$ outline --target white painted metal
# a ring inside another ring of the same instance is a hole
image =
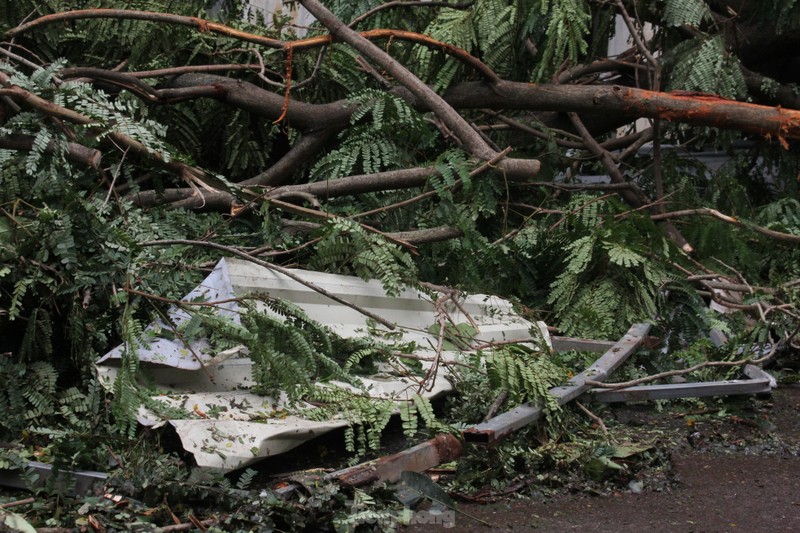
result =
[[[143,406],[139,410],[139,422],[150,427],[170,423],[177,432],[185,449],[193,454],[198,465],[228,470],[245,466],[264,457],[285,452],[318,435],[348,425],[341,417],[319,422],[302,419],[302,409],[312,407],[306,404],[289,405],[285,396],[276,399],[252,394],[252,364],[243,348],[214,354],[206,341],[193,342],[188,350],[180,341],[161,338],[136,348],[147,380],[161,391],[152,399],[166,406],[181,409],[187,416],[166,418]],[[184,301],[221,301],[259,293],[294,302],[310,317],[346,337],[388,333],[389,329],[369,326],[366,317],[355,310],[340,304],[281,274],[240,259],[223,259],[202,283],[185,297]],[[432,295],[408,288],[395,297],[388,297],[378,281],[362,281],[355,277],[296,270],[295,274],[396,324],[400,342],[414,341],[419,348],[414,352],[422,357],[434,355],[437,338],[427,330],[438,321]],[[451,304],[446,309],[455,324],[466,322],[471,318],[478,325],[475,343],[529,338],[535,325],[518,316],[508,301],[485,295],[473,295],[462,299],[459,308]],[[404,401],[418,391],[418,384],[410,378],[387,374],[361,379],[370,396]],[[104,384],[110,387],[117,374],[124,347],[114,349],[98,361],[97,372]],[[451,391],[446,367],[442,367],[438,378],[424,396],[435,397]],[[238,305],[234,300],[218,305],[218,312],[238,322]],[[182,323],[189,319],[188,313],[176,308],[169,313],[173,322]],[[157,321],[147,329],[153,333],[167,327],[163,321]],[[454,352],[443,352],[446,361],[460,356]],[[544,338],[548,339],[545,325],[537,324]],[[162,413],[176,410],[155,409]]]

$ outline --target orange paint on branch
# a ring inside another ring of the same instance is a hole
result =
[[[271,48],[292,49],[303,50],[331,44],[336,41],[329,35],[320,36],[294,41],[283,41],[241,31],[225,25],[199,18],[158,12],[103,8],[67,11],[43,16],[8,30],[5,34],[5,39],[10,39],[44,25],[70,20],[105,18],[137,20],[166,23],[193,27],[202,32],[212,32]],[[500,78],[484,63],[464,50],[432,38],[426,35],[402,30],[388,29],[374,29],[359,33],[364,37],[371,40],[393,38],[412,42],[433,48],[437,48],[474,68],[490,81],[496,83]]]
[[[800,111],[775,107],[771,107],[733,100],[710,94],[681,92],[665,93],[632,88],[615,87],[614,94],[626,103],[626,112],[652,118],[660,118],[665,120],[732,129],[759,134],[768,138],[777,138],[784,148],[788,148],[787,139],[800,139]]]
[[[293,47],[286,47],[286,63],[285,86],[284,102],[282,106],[280,116],[272,123],[275,124],[280,123],[285,118],[290,102],[290,96],[292,77]]]

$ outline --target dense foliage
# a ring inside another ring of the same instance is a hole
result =
[[[234,0],[17,1],[0,4],[0,359],[0,409],[17,414],[0,419],[0,441],[32,439],[72,464],[97,464],[98,448],[87,444],[101,434],[109,447],[137,434],[132,408],[140,402],[135,351],[129,352],[110,402],[92,375],[96,358],[122,341],[134,346],[146,323],[193,287],[225,252],[186,244],[158,245],[157,240],[215,242],[279,264],[378,278],[390,293],[421,281],[503,295],[566,335],[615,340],[634,322],[651,321],[667,349],[652,358],[655,370],[668,370],[711,359],[730,359],[743,344],[773,347],[788,380],[797,366],[800,282],[800,167],[797,150],[800,98],[795,69],[800,2],[780,0],[751,3],[728,0],[504,0],[383,6],[379,0],[323,1],[339,19],[365,33],[375,45],[366,52],[329,35],[324,25],[295,26],[290,15],[264,13]],[[317,377],[345,377],[348,366],[314,343],[330,343],[313,325],[288,312],[302,338],[257,337],[269,320],[254,313],[233,340],[268,339],[258,357],[256,380],[266,392],[296,377],[298,398]],[[500,390],[509,392],[509,403],[543,399],[542,390],[569,367],[510,347],[487,356],[489,379],[467,372],[462,380],[472,407],[486,410]],[[689,112],[672,99],[655,111],[636,101],[608,100],[619,88],[663,91],[708,105],[708,113]],[[18,28],[42,15],[100,7],[151,12],[133,18],[117,11]],[[391,408],[372,405],[377,432],[348,433],[351,449],[375,448]],[[417,417],[437,428],[429,403],[400,409],[410,434],[417,430]],[[276,382],[275,356],[308,346],[307,355]],[[609,59],[609,39],[628,25],[637,38]],[[727,347],[709,349],[703,340],[714,329],[733,338]],[[754,114],[771,111],[786,120],[771,130]],[[408,71],[392,71],[376,58],[384,50]],[[707,308],[711,300],[733,312],[720,314]]]

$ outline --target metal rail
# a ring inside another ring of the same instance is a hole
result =
[[[589,390],[590,386],[585,384],[586,380],[603,381],[627,359],[641,345],[652,325],[641,323],[633,325],[623,337],[612,346],[593,364],[587,369],[573,377],[566,385],[552,388],[549,393],[556,398],[559,405],[564,405]],[[462,432],[463,437],[466,442],[489,444],[497,441],[517,430],[538,420],[543,412],[542,406],[537,403],[527,403],[497,416],[483,423],[467,429]]]

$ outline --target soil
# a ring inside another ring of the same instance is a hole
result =
[[[747,398],[723,404],[706,403],[714,408],[684,408],[683,412],[659,411],[652,406],[621,406],[604,413],[607,422],[644,435],[658,435],[669,449],[672,459],[668,472],[653,476],[645,472],[628,487],[623,486],[605,495],[591,495],[584,491],[510,500],[485,505],[461,503],[451,531],[486,531],[490,530],[552,532],[572,531],[591,532],[800,532],[800,387],[777,388],[770,399]],[[407,527],[406,532],[446,531],[443,525],[424,524]]]

